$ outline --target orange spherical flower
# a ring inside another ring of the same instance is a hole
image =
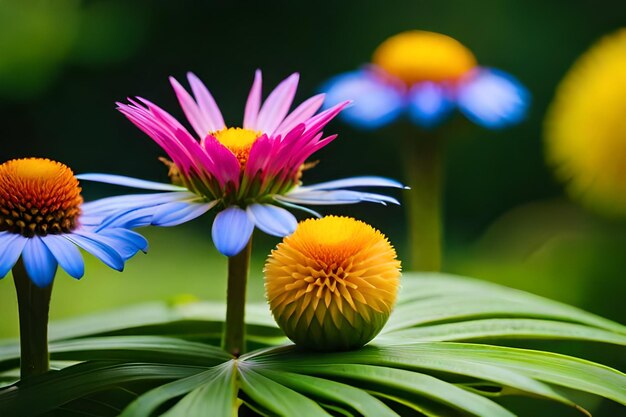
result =
[[[289,338],[299,345],[317,350],[346,350],[360,347],[372,340],[384,326],[395,303],[400,281],[400,262],[393,247],[382,233],[363,222],[347,217],[328,216],[321,219],[311,219],[301,222],[294,234],[284,239],[271,254],[265,266],[265,287],[271,310],[277,322]]]

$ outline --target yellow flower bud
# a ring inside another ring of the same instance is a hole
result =
[[[363,346],[375,337],[385,325],[395,303],[400,281],[400,261],[396,259],[396,252],[383,234],[365,223],[348,217],[327,216],[321,219],[309,219],[300,223],[295,233],[287,237],[272,252],[265,265],[265,289],[274,318],[289,338],[302,347],[325,351],[354,349]]]

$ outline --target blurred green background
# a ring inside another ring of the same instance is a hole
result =
[[[542,119],[558,82],[574,60],[599,37],[626,24],[626,2],[484,0],[477,2],[446,0],[271,2],[245,1],[158,1],[0,0],[0,112],[3,123],[0,160],[30,156],[48,157],[68,164],[77,172],[109,172],[166,182],[166,170],[157,160],[162,151],[114,109],[114,102],[136,94],[151,99],[178,117],[182,115],[166,77],[173,75],[181,80],[190,69],[203,79],[217,100],[228,124],[239,124],[255,68],[264,69],[266,95],[270,87],[294,71],[302,73],[297,101],[312,95],[324,79],[367,62],[374,48],[387,37],[407,29],[424,29],[452,35],[473,50],[482,65],[499,67],[517,76],[532,92],[533,102],[528,121],[513,129],[495,132],[467,126],[450,138],[446,172],[445,208],[446,236],[445,270],[498,282],[568,302],[624,323],[626,314],[626,223],[622,220],[601,218],[570,203],[544,163],[542,143]],[[151,244],[150,254],[133,259],[121,275],[90,259],[86,276],[80,284],[61,273],[56,280],[51,314],[53,319],[145,300],[170,299],[184,293],[203,298],[223,298],[225,291],[225,259],[217,254],[210,242],[210,219],[205,218],[176,229],[145,230]],[[305,176],[308,182],[369,173],[402,179],[398,142],[390,131],[360,133],[336,120],[326,131],[340,132],[340,138],[316,155],[322,162]],[[326,209],[322,212],[348,214],[373,224],[387,234],[403,256],[406,246],[403,208],[363,205]],[[16,304],[11,279],[0,280],[0,336],[13,336],[17,333]],[[250,297],[263,298],[261,271],[264,259],[277,240],[258,234],[253,262]],[[87,184],[83,186],[88,199],[126,190]]]

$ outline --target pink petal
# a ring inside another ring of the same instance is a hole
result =
[[[306,127],[307,132],[312,131],[318,131],[320,130],[335,117],[348,105],[352,102],[350,101],[344,101],[320,113],[306,121]]]
[[[231,182],[238,189],[241,169],[239,161],[235,155],[227,148],[218,141],[215,137],[208,135],[203,142],[204,150],[214,163],[214,175],[220,182],[222,186]]]
[[[190,95],[174,77],[169,77],[170,82],[174,90],[180,105],[186,117],[196,133],[200,138],[204,137],[209,132],[208,127],[208,122],[206,118],[202,113],[196,103]]]
[[[259,113],[257,123],[257,129],[264,133],[273,134],[276,129],[286,116],[293,101],[299,80],[299,73],[294,73],[286,79],[281,82],[270,94],[264,103]]]
[[[160,122],[156,120],[151,112],[138,104],[134,105],[129,105],[118,103],[118,110],[156,142],[168,155],[179,168],[185,172],[187,172],[192,163],[191,159],[181,144],[171,138],[167,129],[163,129]]]
[[[256,176],[259,171],[265,171],[269,159],[274,149],[278,144],[276,140],[270,138],[264,134],[256,140],[251,148],[246,164],[245,173],[246,177],[251,180]]]
[[[306,122],[306,120],[313,116],[322,105],[325,97],[325,94],[319,94],[308,99],[301,104],[293,111],[288,115],[275,131],[275,134],[284,134],[288,132],[298,124]]]
[[[208,133],[223,129],[225,125],[222,115],[214,99],[206,87],[195,74],[190,72],[186,75],[190,84],[197,103],[208,124],[207,125],[208,130],[200,137],[202,137]]]
[[[262,75],[261,71],[257,69],[255,73],[254,81],[247,100],[245,108],[243,124],[243,128],[249,129],[257,131],[257,119],[259,111],[261,99],[262,85]]]

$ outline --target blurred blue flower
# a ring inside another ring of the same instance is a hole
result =
[[[324,106],[331,106],[349,99],[354,103],[340,114],[340,118],[357,128],[374,129],[389,125],[405,114],[412,123],[426,129],[436,128],[450,117],[456,108],[475,124],[490,129],[501,129],[518,123],[525,118],[530,101],[530,93],[515,77],[501,70],[478,66],[471,52],[457,41],[444,35],[429,32],[411,31],[394,36],[383,43],[375,52],[373,62],[358,70],[337,75],[322,85],[321,90],[327,95]]]

